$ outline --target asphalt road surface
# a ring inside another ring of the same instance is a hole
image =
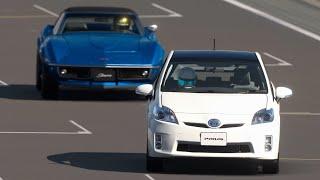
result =
[[[205,0],[198,1],[192,0],[175,1],[171,0],[152,1],[146,0],[137,1],[125,0],[118,1],[94,0],[53,0],[49,1],[37,0],[1,0],[0,5],[0,150],[0,180],[69,180],[73,179],[82,180],[88,179],[153,180],[195,179],[199,180],[224,179],[318,179],[320,175],[320,147],[319,138],[320,116],[319,71],[320,61],[319,57],[320,47],[319,9],[308,4],[291,1],[260,1],[246,0],[239,4],[232,0],[225,1]],[[144,25],[159,24],[158,36],[166,49],[212,49],[212,34],[216,35],[217,49],[227,49],[259,51],[268,67],[269,75],[276,86],[288,86],[294,90],[294,97],[282,103],[281,152],[280,172],[278,175],[248,174],[236,171],[242,166],[231,168],[223,162],[219,164],[208,161],[182,163],[188,165],[193,164],[200,169],[209,169],[203,172],[188,166],[183,171],[175,170],[162,173],[148,173],[145,169],[146,128],[145,111],[147,102],[125,92],[109,92],[105,95],[79,94],[65,97],[57,101],[43,101],[34,86],[35,66],[36,38],[43,25],[55,22],[55,16],[66,7],[76,5],[126,6],[136,10],[142,16]],[[243,2],[251,7],[243,6]],[[222,166],[227,166],[220,171]]]

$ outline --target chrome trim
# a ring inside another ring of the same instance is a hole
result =
[[[143,68],[156,69],[162,67],[160,66],[144,65],[133,65],[129,64],[117,65],[119,64],[111,65],[102,66],[86,65],[76,65],[60,64],[55,64],[51,63],[47,65],[50,65],[48,66],[67,67],[79,67],[96,68]]]

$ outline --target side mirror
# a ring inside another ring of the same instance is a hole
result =
[[[47,25],[44,29],[42,33],[43,36],[46,37],[53,34],[53,32],[54,26],[52,25]]]
[[[154,39],[155,41],[156,37],[155,33],[158,28],[158,26],[156,25],[151,25],[149,26],[144,28],[144,30],[145,36],[149,38],[150,39]]]
[[[277,87],[276,90],[276,97],[278,100],[287,98],[293,95],[293,93],[291,89],[284,87]]]
[[[152,25],[151,25],[145,28],[149,29],[148,30],[152,32],[156,32],[158,28],[158,26],[154,24]]]
[[[146,96],[150,96],[152,94],[153,90],[153,85],[151,84],[145,84],[141,85],[137,87],[135,92],[137,93],[135,94]]]

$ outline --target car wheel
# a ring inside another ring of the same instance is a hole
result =
[[[163,171],[163,159],[161,158],[150,157],[148,154],[146,157],[146,167],[147,171],[152,172],[159,172]]]
[[[276,160],[264,160],[262,165],[263,167],[263,173],[268,174],[277,174],[279,171],[279,159],[274,159]]]
[[[59,90],[58,85],[55,81],[45,75],[45,73],[44,72],[41,76],[41,96],[45,99],[57,99],[59,94]]]
[[[42,87],[41,82],[41,60],[39,55],[37,52],[36,67],[36,87],[39,92],[41,89],[41,85]]]

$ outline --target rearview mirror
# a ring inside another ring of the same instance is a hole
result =
[[[152,94],[153,90],[153,85],[151,84],[145,84],[141,85],[137,87],[135,92],[137,93],[135,94],[146,96],[150,96]]]
[[[277,87],[276,90],[276,96],[278,100],[287,98],[293,95],[293,93],[291,89],[284,87]]]

